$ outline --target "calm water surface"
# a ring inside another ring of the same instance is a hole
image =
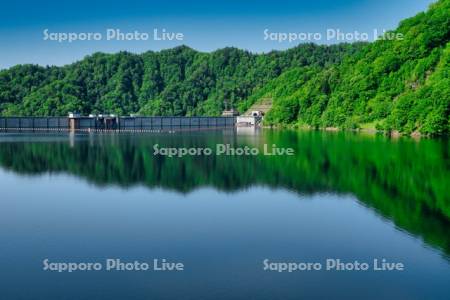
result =
[[[210,132],[149,134],[0,134],[0,299],[337,299],[447,299],[450,292],[450,157],[448,140],[387,139],[383,137],[337,133],[274,131],[253,132],[214,131]],[[51,272],[42,270],[45,258],[53,262],[102,262],[109,257],[126,261],[152,262],[154,258],[184,263],[185,271],[179,272],[132,271]],[[153,155],[153,145],[158,144],[162,147],[216,147],[217,143],[261,148],[263,144],[294,148],[296,156],[210,156],[171,158]],[[405,271],[312,271],[278,273],[264,270],[264,259],[276,262],[325,262],[328,258],[372,263],[375,258],[404,263]]]

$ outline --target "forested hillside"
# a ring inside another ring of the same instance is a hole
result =
[[[275,51],[265,54],[255,54],[234,48],[226,48],[210,53],[203,53],[184,46],[158,52],[148,52],[139,55],[123,52],[116,54],[97,53],[73,64],[62,67],[42,67],[34,65],[19,65],[0,72],[0,114],[6,116],[19,115],[66,115],[70,110],[84,113],[114,113],[122,115],[137,113],[144,115],[219,115],[224,108],[236,107],[242,112],[262,99],[272,99],[273,107],[265,119],[266,124],[280,124],[315,127],[362,128],[380,129],[405,133],[444,134],[449,133],[450,91],[450,45],[450,0],[441,0],[431,6],[428,11],[403,21],[396,30],[388,34],[403,34],[403,39],[382,39],[370,44],[344,44],[328,46],[304,44],[285,51]]]
[[[340,64],[323,69],[311,67],[295,68],[284,73],[261,89],[241,105],[243,109],[262,98],[273,98],[274,105],[266,119],[267,124],[295,124],[299,126],[351,128],[374,128],[405,133],[417,133],[437,135],[449,133],[450,91],[450,0],[441,0],[431,6],[429,10],[414,17],[403,21],[393,33],[402,33],[404,40],[379,40],[367,46],[355,55],[349,56]]]
[[[114,113],[122,115],[133,113],[140,113],[144,115],[219,115],[225,107],[231,108],[286,70],[293,67],[312,66],[321,69],[341,61],[344,56],[356,53],[363,46],[359,44],[351,45],[319,46],[307,44],[285,51],[276,51],[266,54],[255,54],[234,48],[226,48],[210,53],[202,53],[185,46],[159,52],[149,52],[139,55],[123,52],[116,54],[97,53],[78,62],[64,67],[42,67],[34,65],[19,65],[0,72],[0,107],[2,115],[65,115],[70,111],[77,111],[84,114],[95,113]]]

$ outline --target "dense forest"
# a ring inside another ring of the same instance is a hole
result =
[[[355,53],[362,48],[361,44],[352,45],[318,46],[308,43],[286,51],[276,51],[266,54],[255,54],[234,48],[226,48],[210,53],[201,53],[186,46],[182,46],[159,52],[149,52],[139,55],[123,52],[116,54],[97,53],[71,65],[60,67],[42,67],[34,65],[19,65],[0,72],[0,96],[1,114],[6,116],[17,115],[65,115],[70,111],[77,111],[84,114],[95,113],[115,113],[121,115],[136,113],[145,115],[220,115],[225,107],[234,107],[272,79],[291,68],[309,66],[322,69],[339,62],[347,55]]]
[[[253,104],[271,98],[273,106],[264,123],[271,125],[306,126],[316,128],[334,127],[355,129],[364,128],[435,135],[449,133],[450,91],[449,63],[450,57],[450,0],[441,0],[431,6],[428,11],[403,21],[396,30],[387,34],[403,34],[403,39],[382,39],[370,44],[359,43],[322,46],[311,44],[303,44],[285,51],[274,51],[264,54],[256,54],[234,48],[221,49],[211,53],[203,53],[184,46],[158,52],[150,51],[139,55],[125,52],[114,54],[95,53],[76,63],[61,67],[43,67],[35,65],[19,65],[0,72],[0,115],[6,116],[21,115],[65,115],[70,111],[77,111],[83,114],[100,113],[155,115],[219,115],[223,109],[234,107],[243,112]]]
[[[403,34],[403,39],[381,39],[365,47],[359,52],[344,59],[342,63],[323,69],[312,67],[294,68],[285,72],[279,77],[269,83],[241,104],[244,109],[261,98],[273,98],[274,105],[265,121],[270,124],[295,124],[299,126],[353,128],[368,128],[407,133],[417,133],[435,135],[449,133],[450,91],[450,0],[442,0],[430,6],[428,11],[401,22],[397,30],[390,32],[389,36]]]

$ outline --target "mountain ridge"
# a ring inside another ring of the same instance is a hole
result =
[[[342,44],[330,46],[320,46],[312,44],[304,44],[285,51],[273,51],[266,54],[257,54],[231,47],[220,49],[210,53],[200,52],[186,46],[181,46],[156,52],[150,51],[139,54],[120,52],[116,54],[94,53],[77,62],[62,67],[29,65],[19,65],[0,72],[0,110],[2,115],[64,115],[69,111],[79,111],[83,113],[107,112],[120,114],[139,113],[150,115],[219,115],[225,106],[232,106],[246,98],[257,89],[291,67],[311,65],[322,67],[338,62],[346,55],[359,51],[363,44]]]
[[[400,22],[398,28],[386,34],[392,36],[400,33],[405,37],[401,40],[381,39],[371,43],[363,43],[328,45],[302,44],[288,50],[257,54],[231,47],[227,47],[210,52],[199,52],[185,45],[159,51],[148,51],[141,54],[122,52],[115,54],[95,53],[75,63],[61,67],[41,67],[33,65],[19,65],[0,72],[0,115],[65,115],[70,111],[78,111],[84,114],[95,113],[114,113],[123,115],[134,113],[145,115],[219,115],[224,108],[237,107],[242,113],[261,99],[272,99],[273,105],[265,120],[268,125],[306,126],[316,128],[333,127],[347,129],[367,128],[409,134],[442,135],[450,132],[450,66],[450,0],[439,0],[431,5],[428,10]]]

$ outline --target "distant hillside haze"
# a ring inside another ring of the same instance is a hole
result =
[[[285,51],[275,51],[265,54],[256,54],[234,48],[225,48],[209,53],[198,52],[186,46],[155,52],[150,51],[139,55],[125,52],[114,54],[95,53],[76,63],[62,67],[42,67],[34,65],[19,65],[0,72],[0,114],[4,116],[34,116],[65,115],[72,110],[83,114],[100,113],[189,116],[198,115],[220,115],[225,108],[238,108],[242,113],[258,102],[271,101],[273,106],[265,118],[265,124],[320,128],[331,127],[348,129],[365,128],[412,134],[441,135],[449,133],[450,91],[449,62],[450,56],[450,0],[440,0],[430,6],[429,10],[403,21],[395,31],[388,33],[390,38],[402,35],[402,39],[383,39],[370,44],[360,43],[323,46],[303,44]]]

